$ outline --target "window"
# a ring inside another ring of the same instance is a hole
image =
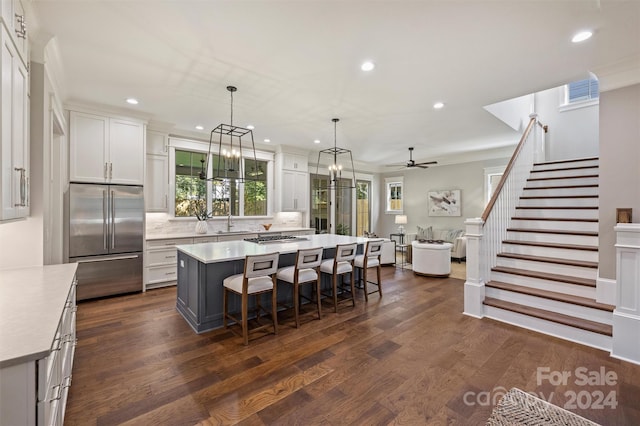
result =
[[[207,210],[214,216],[264,216],[268,215],[268,195],[269,171],[272,167],[269,160],[270,154],[262,153],[256,161],[252,159],[244,159],[244,170],[246,181],[241,182],[233,176],[223,180],[210,181],[200,180],[199,174],[207,159],[207,153],[182,148],[195,146],[194,142],[180,141],[175,144],[181,148],[176,148],[174,152],[175,160],[175,217],[194,217],[193,200],[200,199],[206,200]],[[209,160],[209,170],[217,168],[219,160],[219,155],[212,154]]]
[[[599,83],[597,78],[593,77],[588,79],[572,82],[564,86],[563,98],[560,107],[560,111],[568,110],[597,104],[599,99]]]
[[[206,197],[206,182],[198,178],[202,165],[201,160],[206,160],[206,154],[195,152],[176,150],[175,153],[175,217],[182,217],[195,216],[191,209],[193,200]]]
[[[385,178],[386,196],[385,194],[386,202],[386,213],[402,213],[403,209],[403,177],[397,177],[395,178]]]

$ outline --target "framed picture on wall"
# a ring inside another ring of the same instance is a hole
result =
[[[441,191],[432,191],[428,192],[428,216],[461,216],[461,190],[443,190]]]

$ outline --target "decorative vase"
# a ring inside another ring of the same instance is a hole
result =
[[[208,231],[208,226],[207,221],[202,221],[198,220],[196,223],[195,232],[198,234],[206,234]]]

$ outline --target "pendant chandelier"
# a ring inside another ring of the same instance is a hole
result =
[[[226,89],[230,92],[231,102],[231,115],[230,124],[220,124],[211,131],[209,145],[208,154],[205,160],[201,158],[201,170],[199,174],[199,179],[210,181],[225,181],[231,179],[242,182],[247,181],[257,180],[258,164],[252,130],[245,128],[233,125],[233,95],[238,89],[234,86],[227,86]],[[243,137],[251,142],[251,151],[246,153],[243,149]],[[209,163],[210,159],[216,161],[212,164],[211,176],[209,176]],[[252,173],[245,174],[245,166],[252,170]],[[253,165],[244,165],[248,161],[253,161]],[[213,154],[217,155],[217,159],[213,159]],[[217,149],[213,147],[215,142]]]
[[[337,128],[338,118],[333,118],[332,121],[334,124],[334,147],[319,151],[316,169],[317,176],[321,164],[329,164],[328,168],[329,172],[327,186],[326,188],[335,190],[355,188],[355,169],[353,163],[352,152],[348,149],[337,147]],[[345,172],[345,178],[342,177],[345,164],[350,166],[351,174]]]

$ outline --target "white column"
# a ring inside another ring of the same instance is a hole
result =
[[[613,314],[613,338],[611,355],[617,358],[640,364],[640,224],[636,223],[620,224],[614,227],[617,235],[616,244],[616,276],[617,284],[616,307]]]
[[[480,218],[470,218],[465,221],[466,229],[467,248],[466,255],[466,269],[467,277],[464,289],[464,314],[480,318],[484,317],[484,309],[483,304],[485,292],[484,279],[481,273],[481,245],[484,221]]]

